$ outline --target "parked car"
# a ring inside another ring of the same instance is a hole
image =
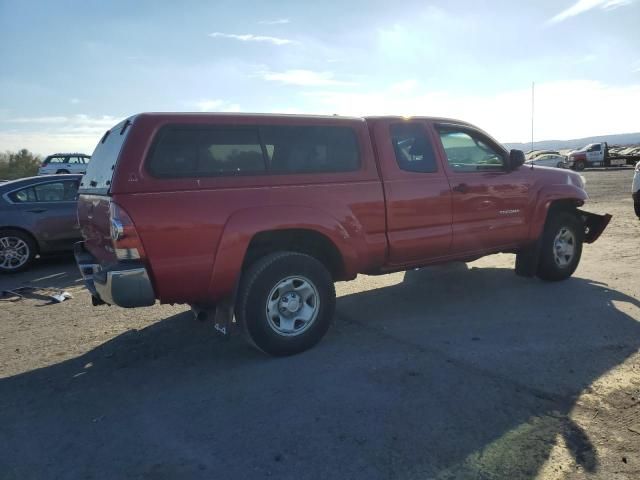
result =
[[[91,159],[89,155],[78,153],[59,153],[46,157],[39,168],[38,175],[63,174],[84,174]]]
[[[554,155],[560,155],[560,152],[559,152],[555,150],[532,150],[534,151],[530,151],[527,155],[527,159],[530,160],[536,159],[538,157],[549,154]]]
[[[304,351],[319,342],[331,324],[335,306],[334,281],[353,280],[358,273],[381,274],[452,261],[468,261],[497,252],[516,252],[516,273],[552,281],[568,278],[579,264],[583,242],[595,242],[611,218],[578,210],[587,198],[581,176],[568,170],[522,168],[525,154],[517,150],[507,151],[489,135],[465,122],[436,118],[305,116],[153,113],[131,117],[105,133],[96,148],[80,188],[78,214],[84,240],[75,247],[76,259],[95,304],[105,303],[127,307],[149,306],[157,302],[190,304],[200,318],[214,317],[214,327],[225,334],[239,326],[251,343],[271,355],[286,355]]]
[[[7,182],[0,185],[0,273],[13,273],[26,269],[37,255],[44,255],[72,250],[73,246],[81,237],[77,219],[77,193],[81,175],[56,175],[45,177],[33,177]]]
[[[569,168],[569,164],[566,157],[562,155],[558,154],[544,154],[535,157],[535,158],[526,161],[525,164],[530,165],[534,165],[550,167],[559,168]]]
[[[634,209],[636,214],[640,219],[640,161],[635,166],[634,175],[632,185],[632,196],[634,204]]]

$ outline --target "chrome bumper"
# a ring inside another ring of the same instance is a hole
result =
[[[107,268],[101,267],[93,255],[85,249],[83,242],[79,242],[74,245],[74,254],[77,264],[86,286],[91,294],[94,305],[102,303],[128,308],[150,306],[155,303],[155,294],[149,277],[146,268],[138,263],[123,263]]]

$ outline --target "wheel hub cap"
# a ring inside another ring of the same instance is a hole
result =
[[[554,239],[554,259],[557,265],[561,267],[565,267],[569,265],[573,258],[575,250],[575,238],[572,231],[565,227],[562,227]]]
[[[285,312],[292,313],[296,313],[301,307],[301,298],[297,293],[293,292],[289,292],[282,297],[280,301],[280,311]]]
[[[23,240],[17,237],[0,237],[0,267],[6,269],[15,269],[20,267],[26,263],[29,257],[29,248]]]
[[[269,326],[277,334],[285,336],[296,336],[307,330],[314,322],[318,314],[320,303],[319,295],[317,289],[313,283],[305,277],[293,276],[282,280],[273,287],[266,302],[266,313]]]

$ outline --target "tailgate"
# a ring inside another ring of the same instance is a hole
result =
[[[85,247],[103,264],[111,264],[117,261],[113,248],[110,231],[111,223],[109,208],[111,199],[110,188],[120,153],[133,123],[133,119],[129,118],[119,123],[104,134],[93,153],[79,188],[78,219],[85,242]]]
[[[110,226],[110,213],[109,215],[111,197],[107,195],[102,195],[80,194],[78,202],[78,219],[82,234],[84,238],[86,249],[94,255],[102,265],[112,264],[117,261],[114,251],[111,239]]]

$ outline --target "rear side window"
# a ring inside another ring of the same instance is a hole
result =
[[[63,157],[57,156],[55,157],[49,157],[44,163],[46,164],[53,163],[51,164],[67,163],[67,157]]]
[[[47,202],[55,202],[74,201],[77,199],[78,185],[78,181],[65,181],[61,182],[53,182],[41,184],[19,190],[11,193],[9,197],[13,202],[18,203]]]
[[[338,127],[293,126],[233,127],[168,126],[160,130],[147,161],[147,168],[156,177],[226,176],[248,174],[273,173],[282,174],[353,171],[359,169],[359,159],[356,136],[350,128]]]
[[[433,146],[426,133],[424,124],[418,123],[399,123],[390,125],[391,139],[397,163],[400,169],[411,172],[428,173],[432,173],[437,171],[437,166]]]
[[[148,168],[153,175],[161,177],[184,177],[230,175],[264,172],[266,168],[257,128],[217,128],[181,127],[166,127],[161,130],[154,144],[148,163]]]
[[[356,137],[352,129],[344,127],[306,126],[269,126],[260,128],[262,138],[268,158],[269,170],[274,173],[344,172],[357,170],[359,166],[359,157]]]

